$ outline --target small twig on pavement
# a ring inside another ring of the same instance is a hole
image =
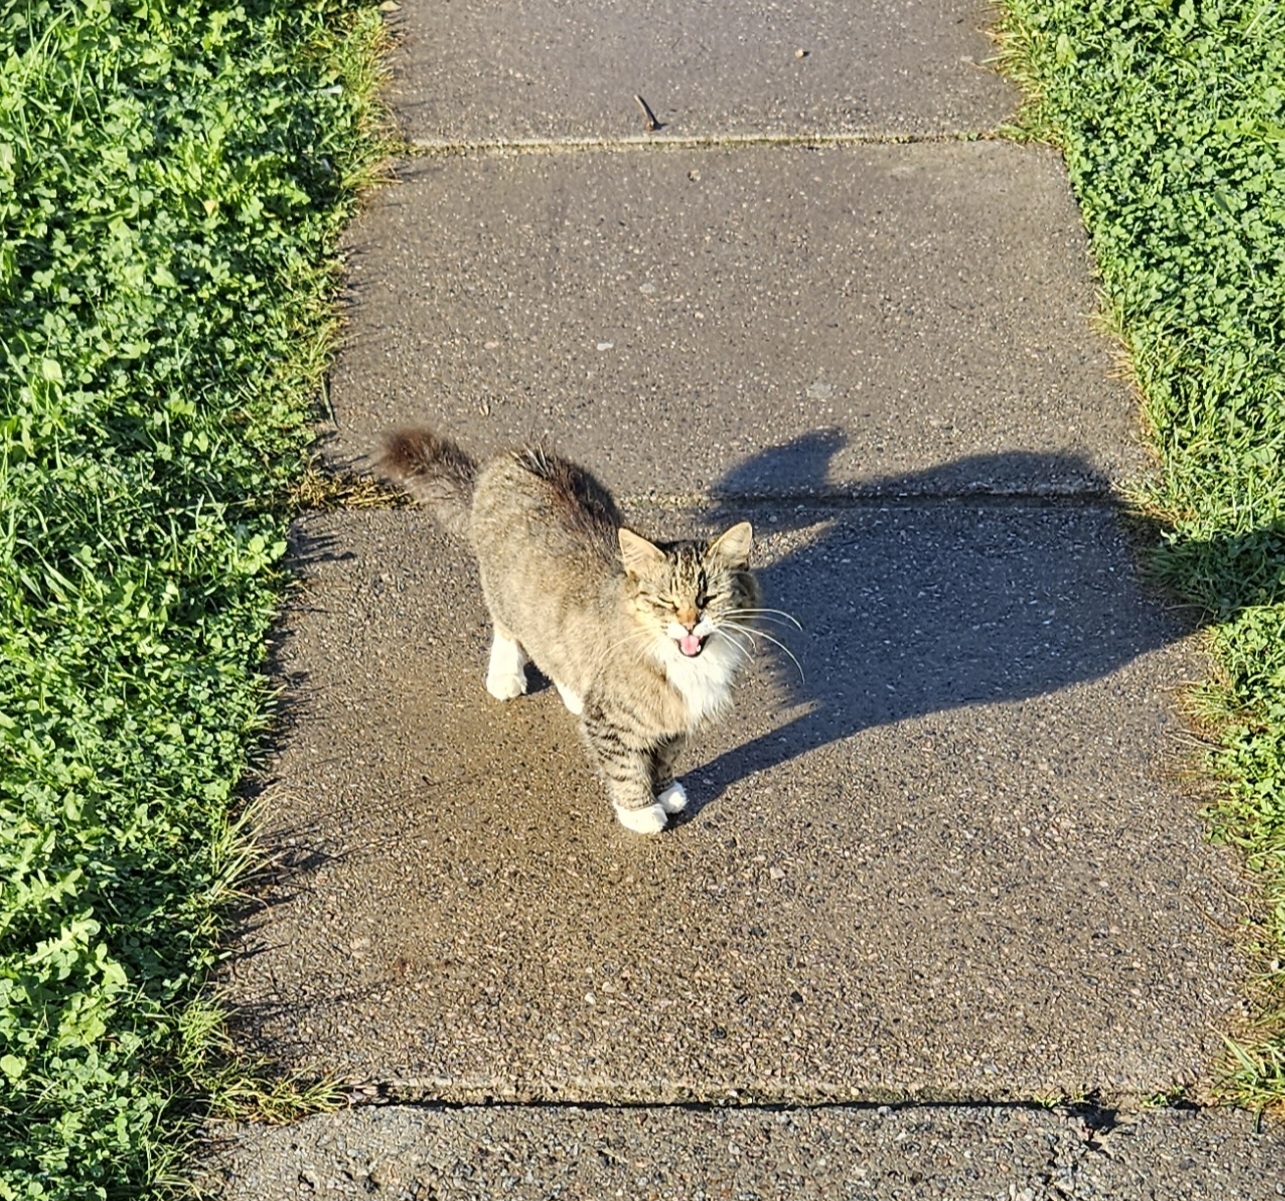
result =
[[[634,98],[642,111],[645,121],[645,126],[648,132],[653,132],[659,129],[660,125],[651,109],[640,95],[635,94]]]

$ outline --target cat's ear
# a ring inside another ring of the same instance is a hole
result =
[[[748,567],[749,556],[753,539],[752,525],[748,522],[742,522],[731,527],[709,545],[708,552],[711,556],[719,557],[734,568],[742,569]]]
[[[622,527],[618,530],[621,558],[627,573],[636,577],[665,562],[664,552],[644,538],[630,530]]]

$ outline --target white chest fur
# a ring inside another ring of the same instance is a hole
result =
[[[733,679],[743,660],[739,648],[719,635],[714,635],[700,655],[694,658],[684,657],[670,641],[663,662],[669,682],[681,695],[686,705],[691,729],[716,716],[731,704]]]

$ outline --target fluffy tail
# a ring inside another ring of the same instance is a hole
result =
[[[418,499],[427,502],[442,525],[452,532],[463,536],[467,532],[468,518],[478,466],[458,445],[425,429],[400,430],[386,435],[383,441],[383,451],[374,464],[381,475],[405,488]]]

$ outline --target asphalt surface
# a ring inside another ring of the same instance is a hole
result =
[[[352,1108],[278,1129],[216,1125],[193,1173],[203,1189],[231,1198],[406,1197],[1268,1198],[1282,1195],[1285,1142],[1251,1115],[1209,1106],[1224,1036],[1244,1022],[1248,968],[1234,942],[1248,894],[1231,853],[1209,845],[1188,779],[1181,691],[1206,670],[1191,619],[1145,587],[1114,497],[1145,469],[1136,405],[1093,318],[1096,289],[1079,219],[1055,154],[991,137],[1012,115],[1016,96],[987,66],[986,11],[959,4],[596,6],[403,2],[392,99],[407,136],[421,147],[349,231],[349,338],[333,375],[323,452],[334,467],[359,471],[382,430],[424,421],[480,452],[539,436],[596,470],[643,532],[670,537],[750,518],[767,595],[802,624],[761,649],[731,719],[696,741],[682,766],[693,806],[661,837],[632,836],[612,819],[557,696],[533,674],[531,695],[501,706],[482,689],[488,631],[472,564],[419,509],[307,515],[293,531],[301,587],[272,649],[286,713],[264,805],[277,872],[249,908],[223,980],[243,1041],[289,1071],[345,1081]],[[662,128],[643,130],[642,95]]]
[[[343,465],[358,464],[384,430],[406,423],[432,422],[484,453],[523,439],[546,438],[622,492],[879,495],[1099,491],[1141,468],[1134,402],[1113,372],[1112,347],[1086,328],[1096,300],[1084,240],[1059,161],[1051,152],[997,141],[842,147],[756,147],[436,158],[412,163],[351,233],[350,280],[355,322],[332,384],[340,421],[326,450]]]
[[[738,4],[666,0],[642,6],[623,0],[608,0],[580,10],[552,0],[492,4],[483,0],[451,0],[450,11],[422,2],[404,2],[395,19],[401,42],[400,69],[389,93],[407,138],[422,144],[447,146],[486,141],[617,140],[648,135],[640,95],[660,126],[652,138],[843,134],[922,136],[984,132],[1010,113],[1014,94],[984,63],[995,51],[985,32],[990,13],[970,0],[882,0],[857,6],[832,0]]]
[[[799,665],[766,645],[732,719],[699,740],[684,766],[693,811],[665,838],[640,839],[616,824],[578,744],[575,723],[549,687],[503,706],[482,689],[488,632],[471,564],[415,510],[316,517],[296,530],[306,584],[278,657],[295,723],[276,766],[272,821],[310,868],[282,880],[229,972],[238,1000],[260,1014],[254,1029],[289,1070],[382,1082],[404,1097],[645,1102],[755,1100],[774,1103],[929,1096],[961,1101],[1102,1093],[1135,1099],[1196,1084],[1237,1009],[1238,964],[1223,935],[1237,913],[1207,882],[1231,875],[1226,855],[1204,844],[1194,806],[1164,780],[1177,725],[1167,696],[1200,669],[1177,624],[1139,594],[1113,513],[1101,507],[938,503],[758,512],[761,572],[771,602],[796,615],[805,629],[781,633]],[[633,508],[642,530],[700,531],[692,515]]]
[[[676,1201],[799,1201],[1066,1201],[1070,1200],[1229,1201],[1285,1196],[1285,1143],[1226,1111],[1160,1110],[1129,1114],[994,1107],[848,1107],[770,1112],[741,1110],[533,1108],[497,1105],[463,1110],[407,1107],[365,1108],[314,1118],[291,1128],[249,1128],[237,1131],[239,1153],[229,1158],[226,1144],[209,1156],[210,1182],[230,1181],[233,1197],[333,1199],[366,1196],[462,1201],[631,1198]]]

